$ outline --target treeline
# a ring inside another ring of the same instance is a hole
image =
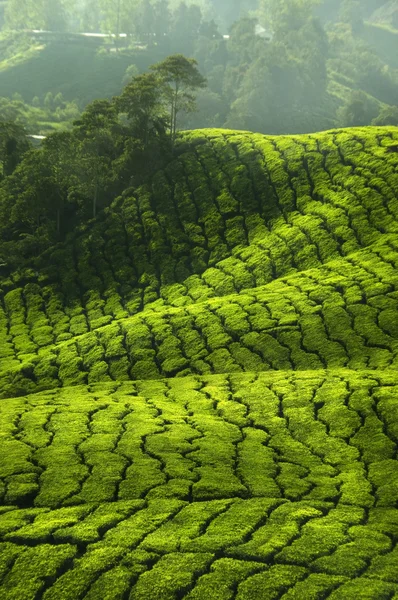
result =
[[[23,128],[8,121],[0,122],[1,135],[0,152],[0,258],[13,267],[24,256],[38,253],[50,243],[63,238],[71,230],[95,216],[126,188],[138,186],[173,156],[180,116],[195,109],[195,91],[206,86],[206,81],[197,68],[197,62],[182,55],[172,55],[152,66],[148,72],[134,76],[119,95],[110,100],[97,100],[88,105],[71,130],[52,134],[46,138],[39,149],[28,149]]]
[[[4,27],[11,29],[41,29],[53,31],[75,31],[116,33],[122,32],[143,37],[168,34],[172,37],[187,34],[180,26],[188,21],[194,21],[201,12],[206,19],[217,18],[221,26],[226,28],[244,12],[257,7],[257,0],[235,0],[231,2],[216,0],[200,0],[193,3],[168,0],[7,0],[4,16]]]

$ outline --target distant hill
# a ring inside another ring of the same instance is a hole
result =
[[[386,25],[398,30],[398,7],[395,0],[390,0],[374,11],[370,17],[369,21],[375,24]]]
[[[376,22],[369,22],[365,24],[363,36],[364,40],[373,47],[386,64],[396,69],[398,68],[398,28],[396,29],[390,27],[385,24]]]
[[[26,102],[31,102],[34,96],[42,98],[50,91],[55,94],[61,92],[66,100],[70,101],[76,99],[83,105],[102,97],[110,97],[120,92],[122,87],[122,80],[126,70],[133,62],[138,64],[143,71],[147,68],[152,58],[146,57],[145,53],[132,51],[127,55],[122,53],[106,52],[98,54],[98,45],[85,43],[84,40],[39,42],[27,35],[21,34],[14,39],[14,52],[7,36],[4,44],[0,43],[0,86],[2,95],[11,97],[16,93],[20,94]]]

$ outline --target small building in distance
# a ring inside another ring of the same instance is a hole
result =
[[[267,42],[271,42],[273,39],[274,35],[272,31],[263,27],[263,26],[257,23],[255,26],[255,30],[254,32],[256,36],[261,38],[263,39]],[[226,40],[230,39],[230,35],[228,34],[224,34],[222,39]]]
[[[28,134],[26,137],[31,141],[33,146],[39,146],[44,139],[46,139],[46,136],[40,135]]]
[[[255,35],[263,39],[268,42],[272,42],[274,35],[272,31],[263,27],[262,25],[256,23],[255,28]]]

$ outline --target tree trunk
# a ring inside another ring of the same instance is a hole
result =
[[[97,205],[98,184],[98,183],[96,180],[94,191],[93,200],[93,218],[95,218],[96,217]]]
[[[172,142],[173,140],[173,131],[174,113],[174,97],[172,100],[171,106],[170,125],[170,136]]]
[[[176,135],[177,125],[177,105],[178,93],[178,89],[179,87],[177,82],[175,86],[174,97],[171,103],[171,119],[170,128],[171,146],[174,152],[174,144]]]

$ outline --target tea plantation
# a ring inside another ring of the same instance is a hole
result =
[[[0,279],[0,600],[355,600],[398,600],[398,128],[341,129],[312,135],[271,137],[242,131],[204,130],[182,133],[173,160],[144,187],[127,189],[102,215],[32,262],[31,268]]]

